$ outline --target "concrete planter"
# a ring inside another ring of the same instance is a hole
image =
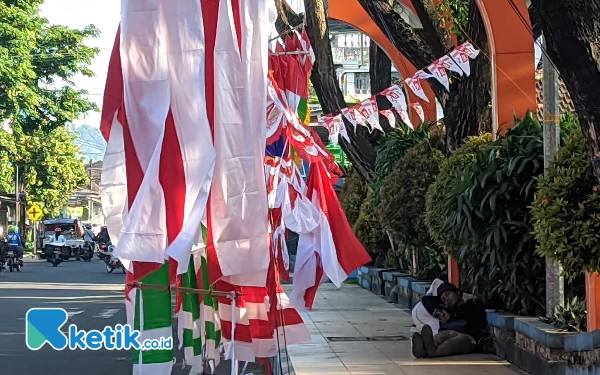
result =
[[[383,268],[369,268],[369,273],[371,280],[370,290],[377,295],[381,296],[385,295],[384,287],[383,272],[393,271],[394,270]]]
[[[397,279],[400,277],[409,277],[409,274],[404,272],[398,271],[385,271],[382,275],[384,282],[384,294],[388,299],[388,301],[394,303],[398,303],[398,293],[392,293],[393,289],[397,286]]]
[[[371,277],[369,273],[369,267],[367,266],[363,266],[358,269],[358,277],[359,285],[363,288],[369,290],[370,290],[371,281]]]
[[[560,332],[550,325],[543,323],[538,318],[514,316],[506,313],[488,312],[488,321],[493,335],[495,354],[534,375],[587,375],[600,374],[600,330],[589,333],[574,333]]]

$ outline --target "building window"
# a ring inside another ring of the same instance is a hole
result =
[[[356,94],[362,94],[360,95],[370,94],[371,87],[370,84],[370,77],[369,73],[356,73],[355,78],[355,90]]]

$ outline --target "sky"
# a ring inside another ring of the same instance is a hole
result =
[[[90,93],[89,99],[93,101],[101,108],[103,92],[106,80],[106,74],[113,44],[120,18],[120,12],[121,0],[104,0],[100,1],[78,0],[46,0],[42,7],[42,14],[52,24],[60,24],[75,28],[82,28],[92,23],[102,32],[98,39],[88,41],[88,45],[102,49],[90,68],[95,72],[96,76],[92,78],[84,77],[78,77],[74,80],[78,88],[85,89]],[[75,126],[86,124],[97,127],[100,123],[100,113],[90,112],[83,118],[76,121]],[[287,0],[295,11],[303,11],[303,0]],[[536,66],[541,56],[541,49],[536,45],[535,50]]]
[[[109,60],[120,18],[121,0],[104,0],[100,1],[78,0],[46,0],[42,7],[42,14],[52,24],[59,24],[80,29],[90,24],[94,25],[101,31],[100,38],[86,42],[90,46],[101,48],[100,52],[90,68],[97,74],[94,78],[82,77],[76,77],[75,82],[78,88],[90,91],[89,99],[101,107]],[[76,126],[85,124],[97,127],[100,125],[100,113],[90,112],[83,118],[75,122]]]

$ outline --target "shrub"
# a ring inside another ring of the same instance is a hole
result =
[[[378,148],[375,166],[370,186],[373,191],[373,208],[377,210],[380,203],[380,192],[381,188],[384,184],[385,179],[392,170],[398,161],[402,159],[410,149],[417,145],[423,140],[429,138],[433,127],[433,123],[424,123],[414,131],[402,131],[394,130],[388,133]]]
[[[422,279],[431,279],[437,277],[445,268],[446,261],[443,252],[434,243],[425,227],[425,198],[428,188],[435,180],[444,159],[443,151],[444,147],[441,136],[432,136],[428,139],[425,139],[409,150],[403,158],[397,161],[392,170],[386,178],[380,192],[381,202],[378,212],[385,229],[389,230],[392,237],[402,251],[417,255],[417,262],[416,277]]]
[[[560,149],[544,176],[540,177],[535,198],[531,207],[534,223],[535,236],[539,244],[537,248],[538,253],[560,262],[564,270],[564,276],[570,280],[584,270],[600,271],[600,198],[596,185],[597,181],[593,175],[590,157],[585,140],[580,130],[576,129],[568,136],[565,146]]]
[[[426,222],[427,228],[431,237],[439,247],[446,250],[454,259],[458,259],[460,255],[460,243],[458,238],[458,234],[448,230],[446,226],[446,218],[450,216],[451,206],[451,201],[446,198],[458,184],[459,185],[463,170],[475,161],[475,155],[492,142],[492,134],[488,133],[475,137],[470,137],[465,142],[451,157],[443,162],[440,169],[440,172],[435,181],[430,187],[427,193],[426,200]]]
[[[445,227],[457,236],[461,246],[459,261],[470,269],[461,275],[477,297],[513,313],[529,315],[543,315],[545,294],[545,260],[535,254],[536,242],[532,234],[531,212],[528,208],[533,200],[537,178],[543,171],[543,137],[542,126],[529,112],[524,120],[518,120],[514,128],[476,154],[474,162],[463,169],[459,183],[447,196],[451,208]]]
[[[340,202],[350,225],[354,225],[359,217],[361,207],[367,196],[367,184],[358,173],[353,169],[351,167],[345,176],[345,180],[340,193]]]
[[[548,318],[543,318],[542,320],[549,324],[550,324],[559,329],[571,332],[587,332],[586,302],[576,296],[571,300],[566,303],[564,307],[560,306],[557,307],[553,315]]]
[[[382,226],[378,218],[376,212],[372,209],[370,192],[365,199],[360,209],[359,215],[353,227],[353,230],[357,237],[365,247],[374,261],[376,267],[387,265],[388,261],[388,251],[390,247],[389,239]]]

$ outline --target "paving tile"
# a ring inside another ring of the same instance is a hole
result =
[[[491,355],[481,354],[422,360],[412,358],[409,338],[412,321],[408,312],[388,303],[384,300],[357,286],[345,284],[339,291],[331,284],[325,284],[319,290],[313,311],[301,313],[313,338],[313,343],[289,347],[289,353],[297,375],[481,375],[521,375],[523,372]],[[328,342],[327,337],[367,338],[371,336],[403,336],[408,339],[401,341],[362,341]]]

